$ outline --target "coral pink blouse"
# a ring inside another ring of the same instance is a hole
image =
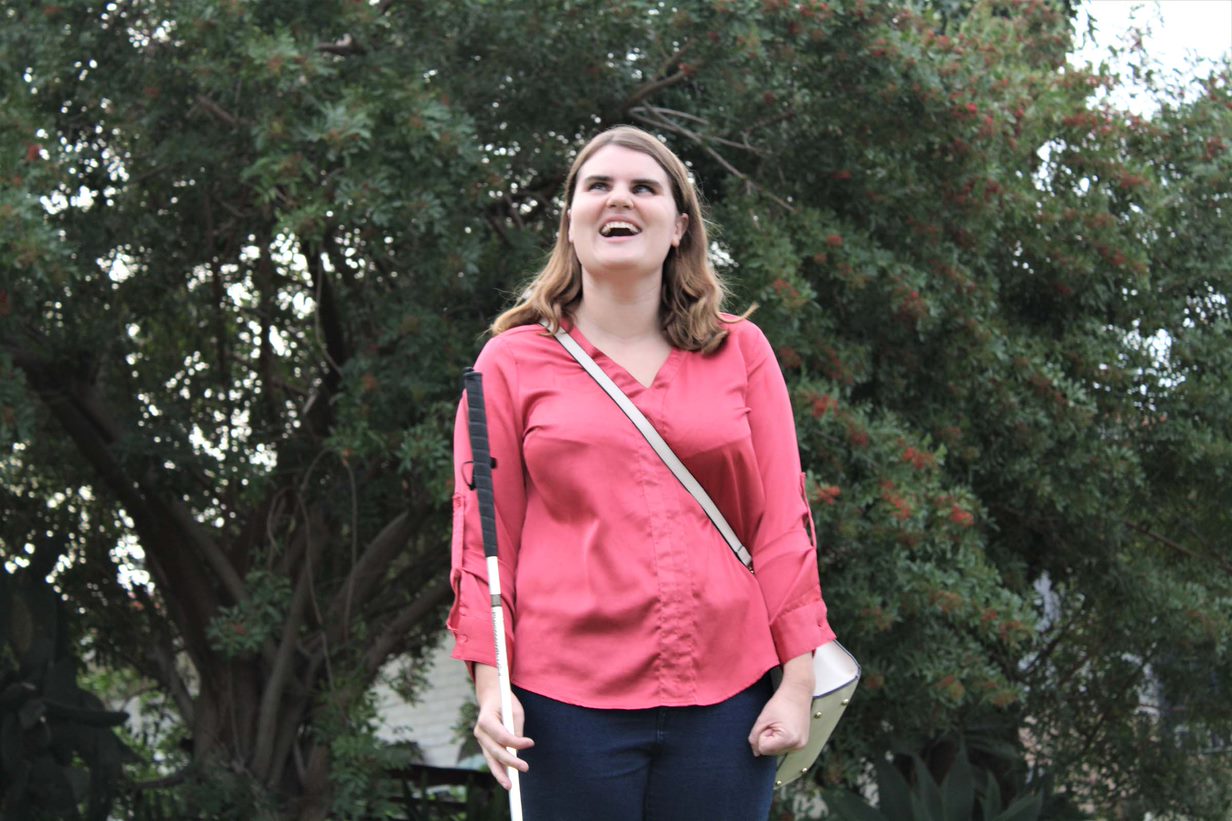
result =
[[[514,328],[488,341],[474,367],[483,374],[497,516],[499,559],[512,680],[519,687],[564,702],[588,707],[621,709],[715,704],[745,689],[771,668],[833,638],[820,592],[814,538],[787,389],[769,343],[754,323],[735,320],[718,352],[707,355],[675,349],[647,388],[573,329],[569,332],[644,413],[715,501],[753,557],[755,576],[740,563],[709,519],[622,412],[560,344],[537,325]],[[463,402],[456,418],[451,581],[456,596],[447,623],[455,638],[454,658],[494,665],[494,644],[477,497],[468,487],[471,454]]]

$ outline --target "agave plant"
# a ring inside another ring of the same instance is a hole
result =
[[[890,762],[883,760],[876,763],[877,783],[877,804],[873,805],[851,792],[836,791],[825,795],[830,817],[847,821],[1038,821],[1044,800],[1039,793],[1022,795],[1005,806],[997,780],[981,769],[978,780],[964,744],[960,744],[954,763],[939,785],[921,758],[912,754],[914,776],[911,783]]]
[[[0,574],[0,821],[54,818],[74,819],[83,818],[102,821],[108,817],[123,764],[134,756],[111,729],[124,721],[127,714],[107,710],[98,698],[78,687],[76,662],[64,627],[63,608],[59,596],[45,580],[47,568],[37,555],[31,566],[15,574]]]

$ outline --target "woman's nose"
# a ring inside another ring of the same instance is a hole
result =
[[[618,185],[613,185],[609,193],[608,200],[608,205],[614,207],[627,207],[630,203],[630,198],[628,190],[622,186]]]

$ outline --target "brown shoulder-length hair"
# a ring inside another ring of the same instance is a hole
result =
[[[582,267],[569,240],[569,206],[575,192],[579,170],[599,149],[613,144],[647,154],[663,168],[669,179],[678,212],[688,216],[685,232],[678,246],[670,250],[663,266],[660,323],[670,345],[687,351],[713,352],[727,335],[720,312],[726,291],[709,258],[706,226],[701,204],[682,161],[655,137],[635,127],[621,126],[604,131],[591,139],[573,161],[564,186],[565,206],[562,210],[555,245],[543,269],[536,274],[524,290],[518,303],[497,317],[490,329],[494,335],[510,328],[546,320],[553,334],[582,299]]]

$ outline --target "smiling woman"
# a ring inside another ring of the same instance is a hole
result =
[[[452,569],[454,656],[470,664],[480,710],[474,732],[496,779],[509,788],[506,767],[517,768],[526,816],[537,819],[765,819],[769,813],[777,756],[807,742],[813,679],[811,651],[833,637],[822,598],[790,402],[770,344],[748,319],[720,312],[724,291],[708,257],[704,217],[683,163],[654,137],[634,128],[617,128],[595,137],[576,158],[566,179],[564,210],[552,255],[517,305],[500,316],[474,367],[484,375],[503,611],[513,615],[509,636],[514,734],[502,727],[479,511],[468,481],[471,460],[466,405],[460,406],[455,431],[455,485]],[[752,556],[758,575],[749,574],[699,505],[617,407],[554,337],[557,332],[572,338],[647,417],[712,498]],[[776,690],[767,674],[781,665],[784,675]]]

